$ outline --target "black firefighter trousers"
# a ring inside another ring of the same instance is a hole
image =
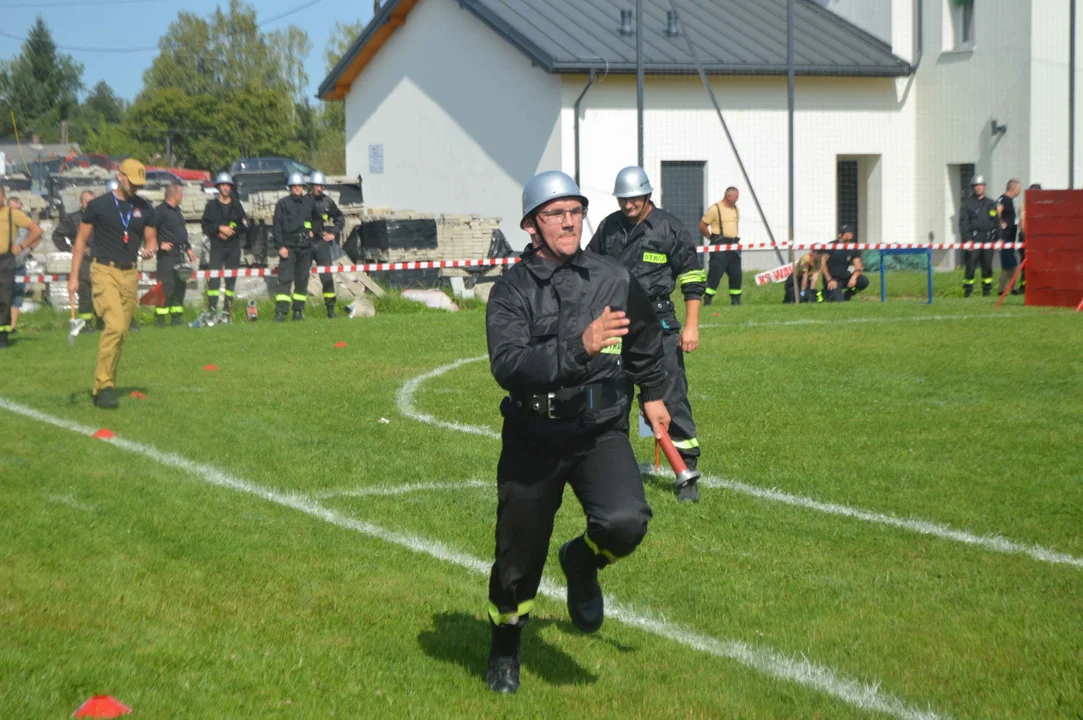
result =
[[[709,299],[717,294],[717,290],[724,275],[728,277],[729,294],[732,300],[739,299],[742,294],[743,271],[742,266],[741,251],[731,251],[716,252],[709,255],[706,295]],[[712,238],[712,243],[721,244],[735,244],[739,242],[739,238]]]
[[[210,239],[209,262],[209,269],[214,270],[228,269],[234,270],[240,267],[241,247],[239,238],[234,237],[224,241],[217,238]],[[210,278],[207,283],[207,297],[209,311],[216,312],[219,298],[221,278]],[[229,313],[234,297],[234,291],[236,283],[236,277],[227,277],[225,281],[225,294],[224,311]]]
[[[652,512],[646,501],[638,465],[628,437],[627,425],[618,422],[608,428],[572,434],[541,434],[526,432],[514,417],[506,419],[502,433],[503,445],[497,472],[498,502],[496,528],[496,552],[489,583],[489,614],[494,624],[524,625],[533,606],[548,553],[555,516],[562,503],[565,485],[570,484],[587,518],[585,544],[594,555],[590,560],[600,568],[619,558],[630,555],[644,538]]]
[[[685,366],[684,352],[681,348],[680,325],[672,313],[659,317],[665,333],[663,337],[664,365],[667,376],[664,387],[664,404],[670,414],[671,421],[669,429],[670,437],[681,456],[690,468],[696,467],[701,452],[696,435],[696,428],[688,395],[688,384]]]
[[[286,314],[290,307],[291,299],[294,312],[303,312],[307,298],[307,288],[312,266],[312,247],[307,243],[300,247],[288,247],[288,257],[280,259],[278,267],[276,298],[276,314]]]
[[[326,241],[321,238],[312,240],[312,248],[313,258],[317,267],[328,267],[332,265],[332,241]],[[334,277],[331,273],[321,273],[319,277],[322,285],[324,303],[328,307],[329,311],[333,309],[336,303],[336,297]]]
[[[968,250],[964,254],[965,266],[964,288],[972,289],[975,283],[975,275],[976,269],[980,261],[983,289],[984,293],[991,289],[993,278],[993,268],[994,250],[990,249]]]

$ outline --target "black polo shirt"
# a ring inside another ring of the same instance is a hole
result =
[[[90,201],[81,222],[94,226],[94,242],[92,250],[92,258],[124,263],[137,263],[139,256],[139,251],[144,239],[144,229],[149,226],[154,228],[154,211],[150,203],[137,195],[129,201],[122,201],[112,193],[107,193]],[[125,243],[125,233],[129,239]]]
[[[849,267],[855,259],[862,257],[862,251],[858,250],[836,249],[829,247],[823,251],[827,257],[827,269],[832,279],[838,279],[849,275]]]
[[[189,237],[182,211],[177,207],[173,207],[168,203],[164,202],[155,209],[154,223],[158,233],[158,239],[159,249],[163,243],[173,243],[173,253],[184,251],[189,247]]]

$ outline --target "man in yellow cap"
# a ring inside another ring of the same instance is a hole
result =
[[[136,194],[146,183],[145,166],[137,160],[130,158],[120,164],[117,174],[118,189],[94,199],[89,203],[83,216],[73,250],[71,277],[78,277],[88,237],[93,233],[94,241],[90,257],[94,306],[97,316],[104,321],[105,327],[100,339],[93,391],[94,404],[103,409],[115,409],[118,405],[115,387],[121,349],[138,301],[138,259],[152,257],[158,249],[152,204]],[[69,294],[74,305],[77,285],[69,282]]]

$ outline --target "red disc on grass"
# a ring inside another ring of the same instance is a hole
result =
[[[97,695],[89,699],[73,713],[72,718],[115,718],[132,713],[131,709],[111,696]]]
[[[219,369],[216,365],[212,364],[208,364],[203,367],[204,372],[205,371],[216,371]]]
[[[342,341],[338,342],[336,342],[334,346],[336,348],[343,348],[347,347],[347,343]]]
[[[144,400],[146,399],[146,395],[138,391],[132,391],[129,396],[136,399]]]
[[[102,428],[98,430],[93,434],[94,438],[106,440],[115,438],[116,436],[113,432],[106,428]]]
[[[721,313],[715,312],[713,313],[713,317],[719,317]]]

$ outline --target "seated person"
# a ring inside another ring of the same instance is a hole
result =
[[[824,283],[825,299],[831,302],[848,301],[857,293],[867,288],[870,282],[863,272],[862,251],[828,247],[822,251],[821,270]],[[836,242],[843,244],[853,243],[855,236],[852,226],[842,225]]]
[[[784,304],[791,304],[795,302],[795,284],[802,302],[823,302],[823,293],[814,289],[820,272],[821,261],[820,257],[821,252],[817,250],[810,250],[797,261],[793,275],[784,282],[785,288]]]

